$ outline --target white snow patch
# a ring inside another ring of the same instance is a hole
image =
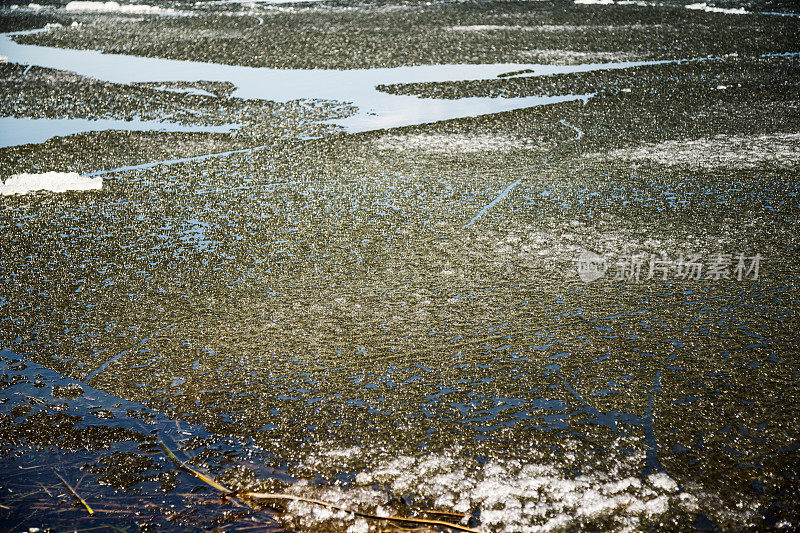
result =
[[[448,31],[463,32],[509,31],[548,32],[583,32],[588,30],[607,31],[642,30],[661,27],[661,24],[650,25],[638,24],[598,25],[566,25],[562,24],[558,25],[549,24],[533,25],[456,25],[443,28]]]
[[[677,491],[678,487],[677,483],[673,480],[664,472],[658,472],[660,473],[653,474],[648,477],[648,482],[654,487],[671,493]]]
[[[369,533],[369,525],[367,521],[363,519],[358,519],[347,529],[347,533]]]
[[[519,31],[535,31],[539,28],[535,26],[505,25],[460,25],[458,26],[453,26],[446,28],[448,31],[465,32],[497,31],[508,31],[512,30]]]
[[[238,4],[281,4],[304,3],[309,3],[319,1],[325,1],[323,0],[224,0],[219,3]]]
[[[718,13],[731,14],[744,15],[751,13],[743,8],[721,8],[709,5],[706,3],[696,3],[694,4],[685,5],[686,9],[695,10],[701,10],[707,12]]]
[[[637,530],[645,527],[653,517],[667,513],[672,509],[695,509],[698,500],[695,496],[678,490],[678,484],[665,473],[654,474],[642,480],[634,474],[644,460],[643,452],[621,457],[602,471],[586,471],[575,478],[564,465],[532,462],[528,464],[518,461],[493,461],[480,466],[456,453],[418,457],[402,456],[375,461],[373,469],[356,474],[355,486],[347,491],[335,486],[315,487],[303,481],[290,488],[289,492],[330,502],[346,508],[381,515],[396,514],[387,505],[387,490],[394,494],[415,494],[432,501],[437,509],[467,513],[480,508],[480,529],[491,531],[514,531],[541,532],[564,529],[577,529],[596,520],[611,522],[614,530]],[[291,508],[303,529],[316,530],[325,522],[327,527],[336,524],[347,532],[360,533],[368,530],[356,517],[334,513],[307,505],[292,503]],[[307,464],[315,466],[328,462],[331,457],[350,457],[353,449],[328,451],[311,457]]]
[[[550,148],[544,141],[499,135],[479,134],[406,134],[404,135],[389,135],[377,138],[373,145],[379,150],[407,151],[408,150],[432,153],[450,153],[455,152],[466,153],[489,152],[515,150],[531,150],[544,151]]]
[[[0,56],[0,63],[3,63],[8,61],[8,60],[7,56],[1,55]]]
[[[729,136],[723,135],[692,140],[668,141],[629,148],[613,150],[603,153],[592,153],[584,156],[591,159],[621,159],[631,161],[651,162],[667,166],[688,166],[698,168],[713,168],[724,167],[745,169],[760,167],[764,162],[786,167],[792,167],[800,163],[800,133],[778,133],[772,134],[745,136]]]
[[[27,194],[31,192],[42,190],[55,192],[101,190],[103,181],[101,177],[93,178],[81,176],[77,173],[48,172],[41,174],[20,174],[14,175],[7,179],[4,184],[0,185],[0,195]]]
[[[634,52],[610,51],[599,51],[589,52],[561,49],[535,49],[519,51],[519,55],[527,61],[534,61],[540,63],[559,65],[572,65],[586,63],[594,63],[615,62],[641,59],[641,56]]]
[[[175,14],[176,10],[169,8],[164,8],[142,4],[120,4],[114,1],[103,2],[95,1],[71,1],[65,6],[65,10],[71,12],[91,12],[96,13],[100,12],[107,13],[142,14]]]
[[[620,492],[624,491],[630,488],[639,489],[642,485],[640,480],[635,478],[627,478],[619,481],[606,484],[604,487],[605,492],[609,494],[616,494]]]

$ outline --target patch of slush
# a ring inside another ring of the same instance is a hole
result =
[[[591,5],[632,5],[642,7],[673,7],[668,4],[664,4],[659,2],[646,2],[638,0],[574,0],[574,4]],[[742,8],[723,8],[714,6],[704,2],[690,4],[683,6],[687,9],[692,10],[696,10],[713,13],[744,15],[753,13]],[[773,14],[771,13],[762,13],[765,14]]]
[[[97,13],[111,13],[134,14],[175,14],[176,10],[169,8],[165,8],[143,4],[120,4],[114,1],[101,2],[99,1],[71,1],[65,7],[66,12]]]
[[[638,24],[602,25],[563,25],[543,24],[541,25],[464,25],[452,26],[445,28],[447,31],[464,32],[508,31],[551,32],[583,32],[591,30],[596,31],[642,30],[662,27],[661,24],[650,24],[652,25]]]
[[[77,173],[48,172],[41,174],[21,174],[13,175],[0,185],[0,195],[22,195],[41,190],[55,192],[101,190],[103,181],[102,177],[94,178],[81,176]]]
[[[223,0],[220,2],[216,2],[214,3],[229,4],[278,4],[309,3],[314,3],[327,0]]]
[[[466,153],[493,152],[499,151],[504,152],[511,150],[522,150],[545,151],[551,147],[543,141],[498,135],[484,134],[406,134],[402,135],[389,135],[378,138],[373,145],[379,150],[389,150],[401,152],[408,151],[417,151],[431,153],[449,153],[453,152]]]
[[[663,7],[669,5],[658,2],[646,2],[639,0],[574,0],[574,4],[593,5],[622,5],[644,7]]]
[[[302,482],[291,487],[288,492],[330,502],[345,508],[385,516],[397,514],[387,502],[393,497],[411,497],[411,501],[424,501],[427,508],[479,516],[478,529],[489,531],[519,532],[540,532],[587,527],[600,523],[615,530],[633,530],[658,522],[659,518],[673,511],[697,511],[698,497],[685,491],[666,473],[660,472],[642,478],[638,475],[645,462],[645,452],[622,452],[623,446],[614,445],[610,456],[603,458],[604,467],[577,467],[582,454],[569,452],[562,457],[564,464],[554,464],[551,458],[537,452],[535,462],[493,460],[481,465],[458,452],[443,455],[433,454],[419,457],[403,456],[378,461],[375,466],[356,475],[352,488],[345,490],[337,486],[316,486]],[[381,524],[377,522],[364,523],[352,515],[301,502],[289,504],[291,514],[299,520],[302,529],[311,530],[320,528],[323,524],[354,532],[372,530]],[[347,453],[327,452],[310,458],[310,466],[323,468],[344,461],[352,455],[350,448]]]
[[[693,140],[668,141],[631,148],[613,150],[608,152],[587,154],[586,158],[597,159],[621,159],[629,161],[642,161],[655,163],[667,166],[686,166],[707,169],[721,167],[743,169],[757,168],[766,163],[775,164],[784,167],[795,167],[800,161],[800,133],[779,133],[773,134],[746,136],[727,136],[723,135]]]
[[[536,50],[524,50],[519,52],[520,56],[533,61],[557,65],[567,65],[594,62],[605,62],[636,59],[639,56],[634,52],[614,52],[610,51],[594,52],[587,52],[559,49],[538,49]]]
[[[539,30],[540,26],[505,25],[461,25],[448,27],[445,30],[459,32],[474,32],[497,31],[535,31]]]
[[[736,14],[743,15],[750,14],[750,12],[742,8],[722,8],[713,6],[706,3],[696,3],[692,4],[686,5],[686,9],[695,10],[700,10],[713,13]]]

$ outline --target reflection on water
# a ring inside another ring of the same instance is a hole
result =
[[[379,91],[376,87],[382,84],[412,83],[490,79],[513,72],[526,76],[537,76],[624,68],[660,63],[664,61],[603,63],[576,65],[492,64],[430,65],[348,70],[259,68],[102,53],[98,51],[63,49],[15,43],[12,36],[35,32],[4,33],[0,38],[0,54],[7,56],[10,62],[71,71],[97,79],[121,84],[140,83],[212,81],[233,83],[236,87],[233,97],[284,102],[301,99],[351,102],[359,108],[354,116],[330,121],[350,132],[355,132],[411,125],[505,111],[572,100],[586,100],[589,95],[537,96],[514,98],[466,98],[451,100],[421,99],[415,96],[393,95]]]
[[[239,125],[214,126],[192,125],[185,125],[157,120],[137,120],[99,119],[93,120],[74,118],[60,118],[56,119],[42,118],[28,118],[0,117],[0,148],[28,144],[36,144],[44,142],[51,138],[95,131],[115,130],[120,131],[154,131],[228,133],[235,130]]]

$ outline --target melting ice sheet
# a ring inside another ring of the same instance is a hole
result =
[[[206,132],[229,133],[239,125],[212,126],[192,125],[183,125],[175,123],[155,120],[129,120],[101,119],[97,120],[79,119],[41,119],[6,117],[0,117],[0,147],[15,146],[34,143],[42,143],[53,137],[64,136],[93,131],[117,130],[126,131],[159,131],[182,132]]]
[[[97,79],[120,84],[141,83],[214,81],[232,83],[237,87],[234,97],[282,102],[301,99],[350,102],[359,108],[355,115],[330,121],[351,132],[404,126],[499,112],[571,100],[586,99],[589,95],[536,96],[513,98],[490,98],[479,97],[450,100],[424,99],[409,95],[394,95],[379,91],[376,87],[382,84],[465,81],[497,78],[501,74],[524,71],[526,76],[533,76],[624,68],[660,63],[664,61],[603,63],[575,65],[499,64],[464,64],[409,66],[385,68],[338,70],[326,69],[287,69],[261,68],[101,53],[97,51],[64,49],[15,43],[11,36],[30,32],[0,34],[0,54],[8,56],[10,62],[70,71]]]

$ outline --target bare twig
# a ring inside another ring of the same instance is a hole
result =
[[[226,495],[234,495],[234,491],[218,483],[214,480],[189,466],[185,463],[179,460],[174,454],[163,442],[159,440],[159,443],[161,447],[171,460],[182,470],[193,475],[207,484]]]
[[[80,496],[73,488],[61,475],[54,471],[54,472],[65,485],[73,495],[86,509],[89,514],[93,516],[94,512],[87,502],[83,499]]]
[[[247,497],[257,499],[269,499],[290,500],[304,502],[324,506],[333,509],[343,511],[364,518],[387,521],[442,526],[470,533],[484,533],[478,530],[449,522],[419,518],[395,516],[382,516],[356,511],[324,501],[306,498],[293,495],[277,493],[258,493],[246,492],[239,495],[242,497]]]
[[[13,393],[19,395],[26,397],[31,400],[35,403],[39,404],[43,404],[47,403],[44,400],[24,393],[18,392]]]
[[[159,440],[160,446],[171,460],[182,470],[193,475],[225,495],[242,499],[265,499],[298,501],[318,505],[348,513],[358,517],[376,520],[445,527],[469,533],[484,533],[478,530],[449,522],[419,518],[395,516],[379,516],[352,510],[329,502],[282,493],[237,492],[220,484],[207,476],[197,471],[178,459],[170,449],[165,445],[163,441]]]

